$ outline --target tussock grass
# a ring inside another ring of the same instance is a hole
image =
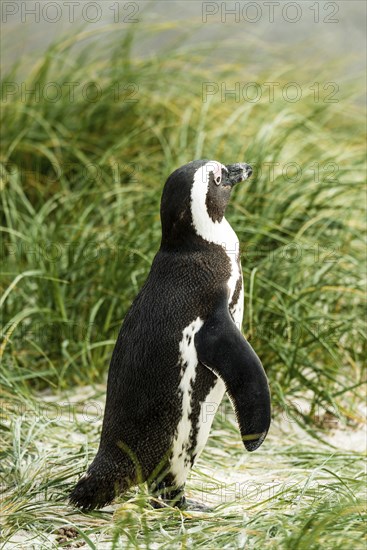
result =
[[[299,82],[303,91],[302,101],[246,102],[214,95],[203,101],[202,88],[205,82],[225,83],[230,90],[243,72],[243,62],[233,54],[232,63],[207,67],[205,50],[192,52],[179,46],[152,57],[134,58],[130,51],[139,34],[129,32],[100,44],[106,34],[100,31],[98,53],[89,42],[83,48],[84,32],[53,45],[30,68],[25,82],[28,89],[40,87],[40,97],[8,95],[2,105],[1,202],[1,376],[4,416],[2,425],[1,466],[3,470],[5,545],[20,532],[38,548],[57,548],[54,527],[75,523],[86,546],[100,548],[165,548],[206,547],[240,548],[260,543],[263,548],[346,548],[362,548],[362,469],[360,453],[338,451],[321,442],[327,418],[353,429],[361,420],[359,405],[363,397],[362,360],[366,353],[363,326],[363,212],[362,191],[364,162],[359,84],[344,81],[336,103],[314,102],[314,74],[306,69],[275,65],[271,75],[252,69],[246,75],[246,82]],[[236,189],[227,216],[240,238],[245,282],[245,316],[243,330],[261,358],[269,376],[275,412],[303,426],[314,438],[275,431],[267,444],[246,463],[233,420],[226,415],[217,417],[212,438],[188,486],[194,495],[215,497],[218,471],[235,469],[240,479],[251,467],[251,475],[262,484],[264,471],[271,486],[276,478],[291,485],[283,491],[280,487],[254,501],[250,494],[222,502],[210,516],[184,514],[172,509],[153,511],[145,506],[144,494],[133,494],[117,511],[78,516],[65,504],[65,492],[96,450],[101,417],[95,410],[96,422],[87,422],[83,402],[72,408],[72,419],[65,419],[69,405],[59,408],[67,390],[92,384],[94,389],[83,396],[86,403],[98,403],[105,389],[95,386],[103,381],[121,320],[146,277],[160,240],[159,201],[164,180],[174,168],[195,158],[215,158],[223,162],[247,161],[256,168],[249,182]],[[50,83],[56,83],[64,92],[56,102],[46,98],[43,90]],[[87,100],[80,91],[97,82],[101,95],[97,101]],[[64,85],[78,82],[73,101]],[[318,81],[330,81],[330,74],[320,66]],[[17,80],[16,69],[4,79],[3,87]],[[51,405],[53,392],[58,406]]]
[[[362,452],[347,450],[337,450],[304,434],[300,439],[293,422],[274,426],[264,446],[254,455],[245,455],[235,427],[234,415],[220,414],[216,419],[212,436],[188,483],[188,496],[213,507],[213,512],[183,512],[170,508],[155,510],[150,508],[144,486],[120,498],[119,502],[99,512],[81,514],[67,506],[66,495],[78,473],[83,471],[96,449],[103,405],[101,398],[102,387],[95,390],[89,387],[65,394],[49,396],[41,395],[28,400],[28,408],[4,423],[1,464],[7,474],[2,508],[3,548],[56,548],[59,528],[74,526],[79,534],[75,541],[84,541],[86,547],[99,549],[116,548],[245,548],[260,545],[265,548],[307,549],[312,548],[346,548],[348,544],[359,550],[364,543],[365,501],[365,477]]]

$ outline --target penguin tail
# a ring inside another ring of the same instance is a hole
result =
[[[114,498],[127,490],[132,484],[124,473],[122,467],[114,462],[109,457],[99,456],[97,455],[95,459],[84,476],[81,477],[69,496],[69,503],[84,511],[90,511],[97,508],[101,508],[112,502]]]

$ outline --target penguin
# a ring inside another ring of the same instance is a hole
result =
[[[195,160],[175,170],[168,178],[163,189],[160,208],[162,235],[160,247],[153,261],[148,278],[132,304],[123,322],[112,354],[107,381],[107,395],[99,448],[96,457],[70,494],[70,503],[84,510],[101,508],[133,486],[146,482],[157,504],[187,507],[184,491],[187,476],[206,443],[215,413],[226,391],[233,406],[244,447],[253,452],[263,443],[269,429],[271,417],[270,392],[267,378],[260,359],[241,333],[243,310],[243,283],[238,237],[224,216],[234,186],[250,177],[253,169],[246,163],[225,165],[213,160]]]

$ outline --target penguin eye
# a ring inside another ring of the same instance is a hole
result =
[[[220,184],[221,180],[221,176],[217,176],[215,179],[215,183],[218,185]]]

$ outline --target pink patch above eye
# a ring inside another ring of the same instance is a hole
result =
[[[207,172],[213,172],[214,180],[216,181],[218,177],[221,179],[222,171],[222,165],[219,163],[215,161],[211,161],[206,164]]]

